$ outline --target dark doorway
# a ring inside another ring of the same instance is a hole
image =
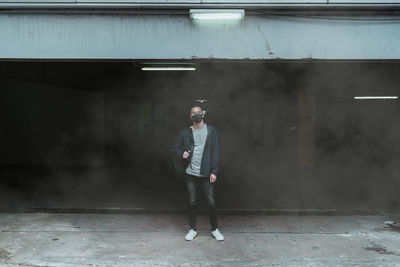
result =
[[[207,112],[206,123],[217,127],[221,145],[221,171],[217,183],[216,203],[219,209],[240,210],[268,209],[287,210],[377,210],[394,211],[399,209],[398,190],[400,183],[398,162],[400,147],[399,100],[355,100],[353,96],[370,95],[398,96],[400,64],[379,62],[204,62],[196,63],[197,71],[183,72],[144,72],[131,62],[0,62],[1,98],[0,155],[1,209],[35,208],[81,208],[182,210],[186,208],[186,190],[184,182],[175,176],[169,152],[180,129],[191,125],[188,117],[190,104],[201,98]]]

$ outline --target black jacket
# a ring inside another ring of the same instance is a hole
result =
[[[201,163],[200,174],[208,177],[211,173],[218,175],[219,167],[219,143],[217,131],[215,127],[207,124],[207,135],[204,149]],[[192,155],[194,148],[194,142],[193,131],[191,127],[187,127],[180,131],[176,139],[174,147],[174,152],[178,160],[182,165],[182,169],[184,173],[187,167],[191,160]],[[190,155],[188,159],[183,159],[182,156],[184,151],[190,151]]]

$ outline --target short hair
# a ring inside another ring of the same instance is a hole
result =
[[[202,111],[204,111],[203,107],[199,104],[195,103],[192,103],[190,106],[189,112],[191,112],[191,111],[193,107],[197,107],[201,108]]]

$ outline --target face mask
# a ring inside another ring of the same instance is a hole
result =
[[[198,113],[192,116],[192,120],[197,123],[201,122],[203,118],[202,119],[202,114]]]

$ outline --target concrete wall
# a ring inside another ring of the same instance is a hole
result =
[[[137,60],[156,59],[160,60],[169,59],[277,59],[400,59],[400,30],[398,16],[363,16],[317,17],[308,15],[294,16],[270,15],[246,15],[244,20],[238,25],[197,25],[192,22],[187,14],[166,15],[110,14],[43,14],[39,13],[23,14],[15,13],[5,14],[0,13],[0,59],[132,59]]]
[[[377,6],[382,5],[399,4],[400,0],[387,0],[383,1],[371,0],[300,0],[223,0],[147,0],[143,1],[131,0],[119,0],[117,3],[109,0],[30,0],[21,1],[19,0],[1,0],[0,3],[4,6],[10,6],[17,7],[18,5],[25,6],[40,6],[44,4],[47,6],[50,4],[55,7],[58,6],[70,5],[71,6],[90,5],[94,6],[102,4],[106,5],[107,4],[111,7],[121,5],[129,5],[127,4],[135,5],[148,6],[152,5],[161,7],[163,6],[184,5],[197,4],[206,6],[210,4],[219,5],[232,5],[237,6],[243,4],[256,6],[267,5],[275,6],[284,5],[293,6],[297,5],[312,6],[316,4],[331,5],[341,4],[350,6],[359,5],[373,5]]]

